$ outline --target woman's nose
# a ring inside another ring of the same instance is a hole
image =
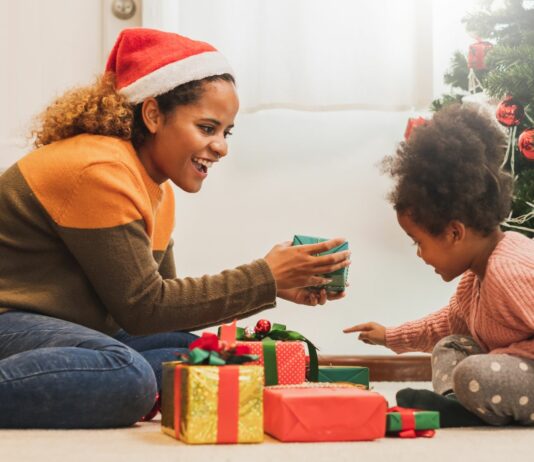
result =
[[[228,145],[226,139],[222,138],[212,142],[210,145],[211,150],[215,153],[216,153],[219,158],[221,158],[227,155],[228,153]]]

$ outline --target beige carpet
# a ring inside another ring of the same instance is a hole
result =
[[[268,437],[263,444],[251,445],[187,446],[160,432],[159,419],[127,429],[107,430],[72,430],[68,431],[46,430],[0,430],[0,462],[8,461],[21,462],[29,461],[50,462],[72,461],[77,462],[95,461],[166,462],[176,461],[193,462],[215,462],[238,461],[242,462],[301,461],[312,462],[329,461],[340,462],[349,461],[374,462],[378,461],[399,462],[409,462],[426,461],[430,462],[479,461],[532,461],[534,449],[534,428],[488,428],[440,429],[432,440],[423,438],[408,440],[386,438],[372,442],[336,443],[280,443]],[[396,383],[376,382],[374,386],[375,391],[381,392],[393,406],[395,390],[407,386],[425,388],[430,385],[426,383]]]

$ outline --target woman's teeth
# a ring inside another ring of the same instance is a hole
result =
[[[197,158],[193,158],[192,160],[198,170],[203,172],[206,173],[208,168],[210,168],[213,164],[214,163],[205,159]]]

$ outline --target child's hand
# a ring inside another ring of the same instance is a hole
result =
[[[312,290],[304,288],[297,289],[279,289],[277,295],[282,298],[295,303],[310,306],[323,305],[330,300],[336,300],[344,297],[346,292],[329,292],[324,289],[318,290]]]
[[[368,322],[350,327],[343,330],[344,333],[360,332],[358,339],[368,344],[379,345],[385,346],[385,327],[377,323],[373,322]]]

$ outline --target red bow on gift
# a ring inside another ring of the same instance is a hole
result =
[[[204,332],[201,337],[200,337],[194,341],[189,345],[189,349],[192,350],[198,348],[208,351],[213,351],[220,352],[222,348],[218,338],[215,334]]]
[[[415,417],[414,413],[421,410],[396,406],[388,409],[388,412],[396,412],[400,414],[402,425],[402,430],[395,434],[401,438],[408,438],[423,437],[430,438],[435,435],[435,430],[431,429],[419,430],[415,429]]]
[[[192,342],[189,346],[189,350],[191,351],[197,348],[205,351],[209,351],[217,353],[226,359],[230,356],[235,356],[250,355],[250,346],[244,345],[236,344],[235,340],[231,343],[219,339],[217,335],[209,332],[204,332],[201,337]]]

